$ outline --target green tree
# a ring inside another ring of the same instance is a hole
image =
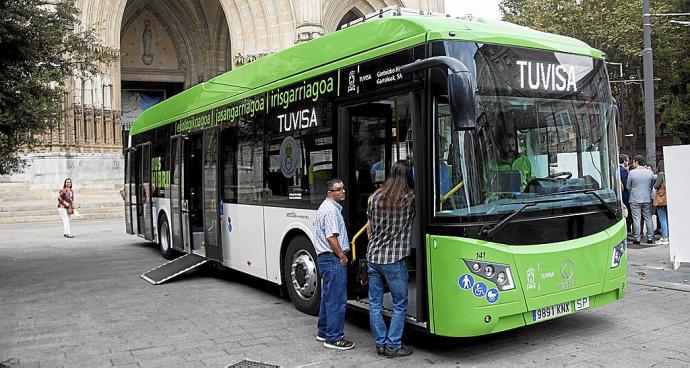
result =
[[[543,31],[577,38],[604,52],[608,61],[623,63],[625,78],[641,79],[643,75],[642,68],[643,36],[642,19],[642,1],[612,0],[502,0],[499,5],[506,21],[526,26]],[[670,22],[668,18],[652,17],[652,39],[654,54],[654,76],[662,81],[656,83],[656,109],[661,115],[661,124],[687,142],[690,135],[690,121],[687,110],[687,104],[690,100],[687,87],[690,82],[690,59],[687,46],[690,42],[690,33],[687,28]],[[632,126],[625,128],[626,132],[633,132],[637,123],[643,121],[643,106],[642,83],[626,85],[625,96],[621,95],[620,84],[614,84],[617,97],[624,107],[624,122]],[[652,13],[673,13],[690,11],[688,1],[680,0],[651,0]],[[616,68],[611,68],[612,79],[620,79]]]
[[[80,30],[79,11],[72,0],[55,1],[39,0],[0,0],[0,86],[0,176],[20,171],[24,165],[19,153],[23,148],[30,148],[38,143],[37,136],[46,132],[63,118],[63,98],[66,80],[77,70],[87,73],[92,72],[112,61],[117,55],[114,49],[101,46],[97,40],[94,28]]]

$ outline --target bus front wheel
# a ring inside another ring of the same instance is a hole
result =
[[[287,247],[284,261],[283,276],[288,293],[293,303],[297,309],[305,313],[313,315],[317,315],[319,310],[321,289],[319,277],[317,271],[315,252],[313,246],[310,241],[306,236],[301,235],[292,239]]]
[[[166,217],[163,215],[158,227],[159,239],[158,243],[160,251],[164,258],[169,259],[173,259],[173,252],[171,239],[170,234],[170,228]]]

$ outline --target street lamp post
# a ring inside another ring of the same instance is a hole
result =
[[[646,154],[646,158],[647,164],[656,167],[656,142],[654,102],[653,65],[653,53],[651,43],[651,20],[649,0],[643,0],[643,38],[644,42],[643,59],[644,89],[645,134]]]

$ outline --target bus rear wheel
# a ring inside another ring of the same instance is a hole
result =
[[[158,229],[159,240],[158,243],[160,251],[164,258],[168,259],[172,259],[174,255],[174,252],[172,248],[172,244],[170,234],[170,228],[166,217],[163,215],[160,221]]]
[[[320,302],[321,285],[317,270],[317,266],[315,252],[313,246],[310,241],[306,236],[301,235],[292,239],[287,247],[283,267],[283,278],[290,297],[293,303],[298,310],[311,315],[317,315],[319,310]]]

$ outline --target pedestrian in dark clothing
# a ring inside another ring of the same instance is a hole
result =
[[[640,221],[643,217],[647,230],[646,235],[648,244],[653,244],[652,202],[652,188],[656,178],[652,172],[644,166],[644,157],[640,155],[636,155],[633,159],[633,169],[629,173],[627,183],[630,193],[630,203],[633,220],[634,244],[640,244],[642,228]]]
[[[338,203],[345,200],[345,188],[341,179],[333,179],[327,182],[326,198],[320,206],[313,222],[314,227],[315,249],[317,256],[318,271],[322,281],[322,291],[316,340],[322,342],[325,348],[345,350],[354,348],[354,343],[344,338],[344,322],[347,299],[347,265],[348,259],[346,254],[349,250],[348,236],[343,217],[341,213],[343,207]]]
[[[374,193],[370,199],[367,210],[368,220],[367,228],[369,235],[369,243],[367,251],[370,318],[370,325],[378,354],[390,357],[402,357],[412,354],[412,349],[402,346],[401,341],[407,313],[408,299],[408,276],[406,260],[410,253],[411,230],[415,213],[415,195],[413,189],[412,166],[407,160],[400,160],[393,165],[390,175],[379,190]],[[389,328],[387,328],[382,315],[384,286],[387,285],[391,293],[393,304],[393,310]]]
[[[624,154],[619,154],[619,166],[621,182],[622,185],[621,190],[623,202],[627,210],[626,223],[626,229],[628,234],[632,233],[631,232],[631,227],[632,223],[631,218],[631,214],[629,200],[630,194],[629,189],[627,185],[627,181],[629,173],[629,159],[628,155]]]

